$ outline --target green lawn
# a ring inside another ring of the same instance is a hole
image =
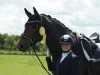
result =
[[[35,60],[38,60],[35,58],[37,57],[34,57],[35,59],[34,61],[32,56],[24,55],[0,55],[0,75],[49,75],[37,64]],[[44,56],[40,56],[42,61],[46,67],[46,65],[45,57]]]

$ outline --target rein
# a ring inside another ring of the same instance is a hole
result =
[[[44,65],[40,59],[37,53],[36,52],[32,47],[33,50],[39,62],[39,63],[37,62],[38,64],[41,66],[42,69],[44,69],[48,73],[48,75],[51,75],[45,67]],[[31,55],[30,51],[28,50]],[[32,55],[34,55],[32,54]],[[40,63],[40,64],[39,64]]]

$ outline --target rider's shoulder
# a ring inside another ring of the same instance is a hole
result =
[[[73,58],[78,57],[75,53],[71,52],[72,54],[72,56]]]

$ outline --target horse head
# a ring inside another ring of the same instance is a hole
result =
[[[40,36],[38,31],[41,25],[42,20],[40,15],[34,7],[33,6],[34,14],[31,14],[26,8],[24,9],[27,16],[28,16],[28,20],[25,24],[25,29],[22,35],[21,34],[21,38],[18,44],[18,47],[20,51],[27,51],[29,47],[30,46],[34,43],[35,46],[35,43],[41,41],[42,37]]]

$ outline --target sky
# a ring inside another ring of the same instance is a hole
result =
[[[24,26],[26,22],[28,19],[28,18],[25,13],[24,10],[24,8],[27,8],[32,14],[33,12],[33,6],[37,9],[40,14],[45,14],[50,15],[54,18],[58,19],[59,20],[67,26],[65,27],[68,27],[74,31],[82,33],[86,35],[86,36],[90,36],[92,33],[97,32],[100,34],[100,29],[99,31],[100,27],[100,0],[0,0],[0,33],[7,33],[11,35],[20,35],[22,34],[24,30]]]

